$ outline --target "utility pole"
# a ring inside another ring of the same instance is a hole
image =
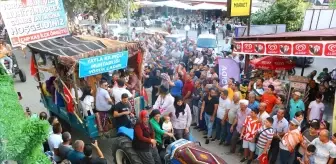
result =
[[[128,40],[131,40],[130,30],[131,26],[130,21],[130,0],[128,0],[127,3],[127,26]]]

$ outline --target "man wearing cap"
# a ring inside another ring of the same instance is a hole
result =
[[[248,100],[241,100],[239,101],[240,105],[240,109],[237,112],[236,118],[235,119],[230,129],[231,132],[233,133],[231,141],[231,145],[230,152],[227,154],[231,154],[235,153],[237,143],[242,132],[243,124],[247,116],[250,115],[251,109],[247,108],[248,104]]]
[[[293,154],[295,150],[295,148],[298,144],[303,143],[303,138],[301,133],[298,129],[298,128],[300,124],[296,119],[292,119],[290,122],[289,127],[289,131],[281,138],[281,142],[279,143],[280,151],[280,161],[282,164],[286,164],[289,163],[291,158],[290,158]]]
[[[305,106],[304,103],[301,98],[301,93],[297,91],[295,93],[294,91],[293,97],[290,101],[290,108],[289,112],[290,116],[290,119],[293,119],[296,112],[300,111],[304,111],[305,110]]]

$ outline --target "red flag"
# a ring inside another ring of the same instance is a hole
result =
[[[74,106],[73,99],[71,93],[67,87],[63,86],[64,97],[66,104],[66,108],[68,112],[73,113],[74,111]]]
[[[34,62],[33,55],[31,58],[30,67],[30,71],[32,76],[35,76],[37,74],[38,70]]]
[[[262,154],[258,157],[259,163],[260,164],[268,164],[268,159],[267,154]]]
[[[137,55],[137,62],[139,65],[142,61],[142,56],[140,50]]]
[[[143,96],[145,101],[148,102],[148,96],[144,88],[145,87],[142,87],[140,95]]]

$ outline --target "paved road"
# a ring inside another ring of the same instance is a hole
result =
[[[22,93],[23,98],[21,101],[22,107],[30,107],[31,111],[35,113],[38,113],[46,110],[40,102],[40,92],[38,91],[36,86],[38,85],[30,75],[29,69],[30,53],[25,60],[20,52],[16,52],[19,65],[22,69],[26,71],[27,76],[27,80],[24,84],[18,80],[15,81],[15,88],[17,91]],[[230,150],[226,147],[218,145],[218,142],[212,142],[208,145],[204,145],[204,140],[199,132],[195,131],[192,131],[193,137],[202,142],[202,146],[215,153],[225,160],[227,163],[232,164],[239,163],[240,157],[236,155],[231,155],[229,156],[224,153]],[[335,64],[335,60],[316,58],[313,66],[306,68],[305,74],[307,74],[313,70],[322,71],[322,67],[333,67]],[[112,160],[111,145],[109,140],[100,140],[99,145],[109,162],[107,163],[113,163]],[[73,140],[77,139],[81,139],[89,143],[89,139],[82,134],[76,131],[72,131]],[[192,31],[189,33],[191,37],[196,38],[196,31]],[[300,69],[298,67],[297,72],[300,72]]]

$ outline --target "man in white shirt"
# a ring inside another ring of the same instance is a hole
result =
[[[263,102],[262,101],[259,105],[259,112],[258,117],[262,124],[263,126],[265,122],[268,117],[270,117],[270,115],[266,112],[266,108],[267,104]]]
[[[221,120],[226,120],[227,116],[227,113],[230,107],[231,103],[231,102],[228,98],[228,92],[227,90],[223,90],[220,95],[219,99],[219,103],[217,111],[216,124],[216,137],[212,139],[212,141],[219,140],[220,140],[220,144],[223,144],[225,139],[225,135],[226,129],[224,128],[225,126],[224,121]]]
[[[133,97],[132,93],[123,86],[125,85],[123,80],[119,79],[117,81],[118,87],[116,87],[112,89],[112,93],[111,94],[114,99],[114,104],[116,104],[120,102],[121,100],[121,95],[125,93],[129,96],[127,97]]]
[[[230,45],[229,40],[227,37],[225,40],[225,44],[224,44],[223,48],[222,52],[223,51],[225,56],[230,54],[232,52],[231,47],[231,43]]]
[[[327,130],[323,130],[319,133],[319,137],[314,139],[311,143],[311,144],[315,146],[317,151],[316,152],[314,156],[316,164],[332,164],[335,162],[336,154],[336,146],[329,138],[329,131]]]
[[[49,147],[51,152],[53,152],[53,158],[55,162],[61,162],[62,158],[61,160],[59,149],[59,145],[63,142],[62,137],[62,128],[60,123],[57,123],[53,125],[53,134],[52,134],[48,137],[48,141]]]
[[[176,45],[175,44],[175,49],[171,51],[171,56],[173,61],[179,61],[181,59],[182,55],[181,51],[179,51],[179,47]]]
[[[323,116],[323,112],[325,108],[325,107],[322,101],[320,100],[322,100],[322,96],[321,94],[317,94],[316,96],[316,100],[311,102],[308,107],[308,113],[307,111],[308,117],[307,117],[311,122],[311,120],[316,119],[321,120]]]
[[[100,86],[97,91],[96,96],[96,102],[95,100],[96,110],[99,112],[96,114],[98,126],[99,131],[101,132],[105,129],[105,131],[109,130],[107,129],[107,121],[103,121],[107,118],[107,113],[111,108],[113,103],[108,90],[109,90],[107,81],[105,80],[101,80],[100,82]]]

